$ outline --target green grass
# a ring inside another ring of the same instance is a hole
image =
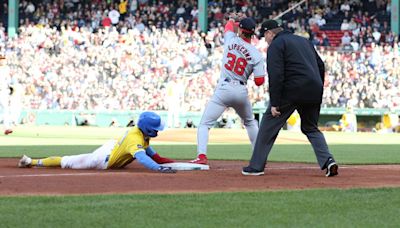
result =
[[[0,197],[0,227],[381,227],[397,227],[400,222],[400,188],[381,188],[383,189],[321,190],[231,193],[189,194],[114,195],[68,196],[46,196]],[[23,153],[33,157],[44,157],[54,155],[67,155],[91,152],[107,140],[122,133],[125,129],[121,128],[99,128],[27,127],[9,136],[0,136],[0,157],[20,157]],[[325,133],[331,151],[340,164],[400,164],[400,134],[383,135],[360,133],[353,134]],[[316,158],[309,143],[275,144],[268,160],[283,162],[305,162],[316,163]],[[209,159],[238,160],[249,160],[252,151],[249,144],[209,144]],[[175,159],[192,159],[196,153],[196,144],[155,144],[154,148],[161,154]],[[287,141],[295,137],[301,138],[298,133],[281,132]]]
[[[106,140],[120,136],[128,129],[126,128],[109,128],[87,127],[71,127],[49,126],[19,126],[12,135],[5,136],[0,133],[0,145],[20,145],[21,143],[24,145],[98,145],[102,143]],[[324,132],[324,133],[329,145],[338,144],[377,144],[381,145],[388,144],[400,145],[400,134],[383,134],[359,132],[355,133],[329,132]],[[285,144],[307,144],[307,139],[303,134],[296,132],[280,131],[278,138],[278,144],[283,142]],[[167,130],[160,133],[160,135],[173,134],[174,139],[179,139],[180,135],[174,135],[175,133]],[[223,129],[212,129],[210,132],[210,139],[213,139],[214,134]],[[243,139],[247,139],[246,131],[242,128]],[[193,138],[193,141],[184,143],[185,144],[195,144],[197,139]],[[153,143],[159,144],[156,137]],[[284,140],[280,142],[279,138]],[[233,142],[225,142],[229,144]],[[194,130],[194,134],[196,134],[195,129]]]
[[[338,162],[342,164],[396,164],[400,163],[399,145],[384,145],[344,144],[339,145],[330,145],[330,149]],[[80,145],[76,146],[70,145],[52,145],[30,146],[0,146],[0,157],[20,157],[23,153],[33,157],[45,157],[55,155],[61,156],[74,154],[87,153],[92,151],[100,145]],[[311,146],[306,144],[292,145],[286,145],[276,144],[270,154],[269,161],[290,162],[306,162],[315,163],[316,159]],[[249,160],[251,155],[251,149],[250,145],[237,144],[239,145],[209,145],[208,157],[211,159],[226,160]],[[196,145],[154,145],[154,147],[160,154],[175,159],[191,159],[195,157],[196,153]]]
[[[149,195],[119,195],[43,197],[0,197],[0,219],[2,227],[278,227],[377,227],[381,226],[390,227],[396,227],[400,222],[400,196],[400,189],[388,188],[384,189],[324,190],[289,191],[271,192],[225,193],[199,194]]]
[[[45,126],[22,126],[17,129],[16,132],[8,136],[0,135],[0,157],[19,157],[24,154],[37,158],[58,155],[62,156],[66,155],[86,153],[90,152],[101,145],[108,140],[122,134],[127,128],[68,127]],[[349,133],[327,132],[325,134],[331,151],[337,161],[341,164],[400,164],[400,134]],[[300,133],[282,131],[277,139],[283,138],[282,142],[275,144],[270,154],[269,161],[288,162],[302,162],[315,163],[316,159],[310,144],[306,142],[305,136]],[[210,159],[229,160],[249,160],[251,156],[251,146],[248,144],[233,144],[235,143],[215,144],[210,143],[208,147],[208,156]],[[153,147],[161,154],[176,159],[181,159],[185,160],[194,158],[196,154],[196,145],[194,143],[177,143],[161,144],[155,140]],[[286,142],[290,144],[281,143]]]

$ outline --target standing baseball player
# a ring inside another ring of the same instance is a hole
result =
[[[58,157],[50,157],[42,159],[32,159],[25,155],[20,159],[18,166],[22,168],[28,168],[33,166],[40,167],[57,167],[75,169],[116,169],[124,167],[136,159],[142,165],[149,169],[163,173],[174,173],[175,171],[169,167],[165,167],[159,164],[170,163],[175,161],[162,157],[154,151],[154,149],[149,145],[150,141],[150,138],[158,136],[158,131],[163,130],[165,125],[158,114],[151,112],[143,112],[139,117],[137,125],[125,133],[118,141],[112,140],[109,141],[91,153],[77,155]]]
[[[239,23],[235,23],[241,16],[236,14],[231,14],[229,19],[225,26],[224,37],[224,50],[221,68],[221,73],[219,81],[213,95],[206,106],[199,125],[197,135],[197,150],[198,154],[196,159],[189,162],[199,164],[207,164],[207,147],[209,135],[209,129],[214,125],[216,121],[228,107],[232,107],[241,118],[249,136],[252,146],[254,146],[258,130],[258,124],[254,117],[251,104],[248,98],[248,93],[246,85],[249,78],[253,72],[256,86],[261,86],[264,82],[264,78],[266,73],[265,66],[261,53],[251,44],[251,38],[254,33],[256,24],[252,18],[242,18]],[[234,33],[238,29],[238,34]]]

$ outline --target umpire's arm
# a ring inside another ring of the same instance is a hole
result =
[[[284,44],[282,39],[275,39],[268,48],[267,55],[267,69],[269,80],[270,103],[272,107],[279,107],[281,102],[282,91],[284,78]]]

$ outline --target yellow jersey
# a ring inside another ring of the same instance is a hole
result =
[[[136,126],[126,132],[118,141],[112,151],[109,158],[107,169],[119,168],[123,168],[134,160],[134,156],[136,152],[144,151],[149,145],[149,138],[144,136],[140,129]]]
[[[389,113],[385,113],[382,118],[382,122],[384,126],[384,127],[388,129],[397,127],[397,126],[399,122],[399,116],[397,114]]]
[[[125,1],[121,1],[119,5],[119,13],[121,14],[125,14],[127,11],[127,0],[123,0]]]

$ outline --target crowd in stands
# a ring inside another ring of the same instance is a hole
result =
[[[166,86],[169,82],[177,79],[185,89],[181,103],[183,111],[201,111],[211,95],[219,76],[222,55],[224,14],[229,11],[241,11],[261,22],[265,18],[273,18],[296,2],[266,0],[254,1],[233,1],[227,0],[209,1],[209,29],[207,33],[198,32],[198,16],[197,1],[169,0],[160,1],[136,0],[107,1],[95,0],[80,1],[76,0],[20,0],[19,16],[20,24],[18,37],[12,39],[6,37],[6,4],[2,5],[2,21],[0,25],[0,49],[5,52],[11,71],[12,81],[21,83],[25,89],[24,106],[34,109],[136,110],[140,109],[167,110],[170,93]],[[318,0],[296,8],[282,17],[284,27],[310,39],[319,49],[321,56],[325,61],[327,70],[323,106],[328,107],[338,107],[383,108],[400,106],[400,93],[399,89],[400,65],[398,38],[389,32],[386,18],[390,13],[388,1],[355,0],[351,1],[330,1]],[[341,43],[345,51],[350,44],[352,52],[329,49],[330,41],[324,29],[331,29],[329,25],[347,32]],[[257,87],[250,81],[248,86],[250,99],[257,106],[264,106],[268,99],[267,85]],[[254,38],[253,42],[262,53],[266,53],[267,45],[265,41]]]
[[[324,105],[328,107],[347,107],[345,106],[364,108],[387,108],[400,106],[400,69],[397,67],[400,62],[400,50],[397,43],[392,47],[388,45],[380,46],[372,44],[370,48],[364,47],[362,51],[358,52],[334,52],[326,50],[321,50],[321,54],[325,61],[327,69],[326,74],[326,88],[324,94]]]

